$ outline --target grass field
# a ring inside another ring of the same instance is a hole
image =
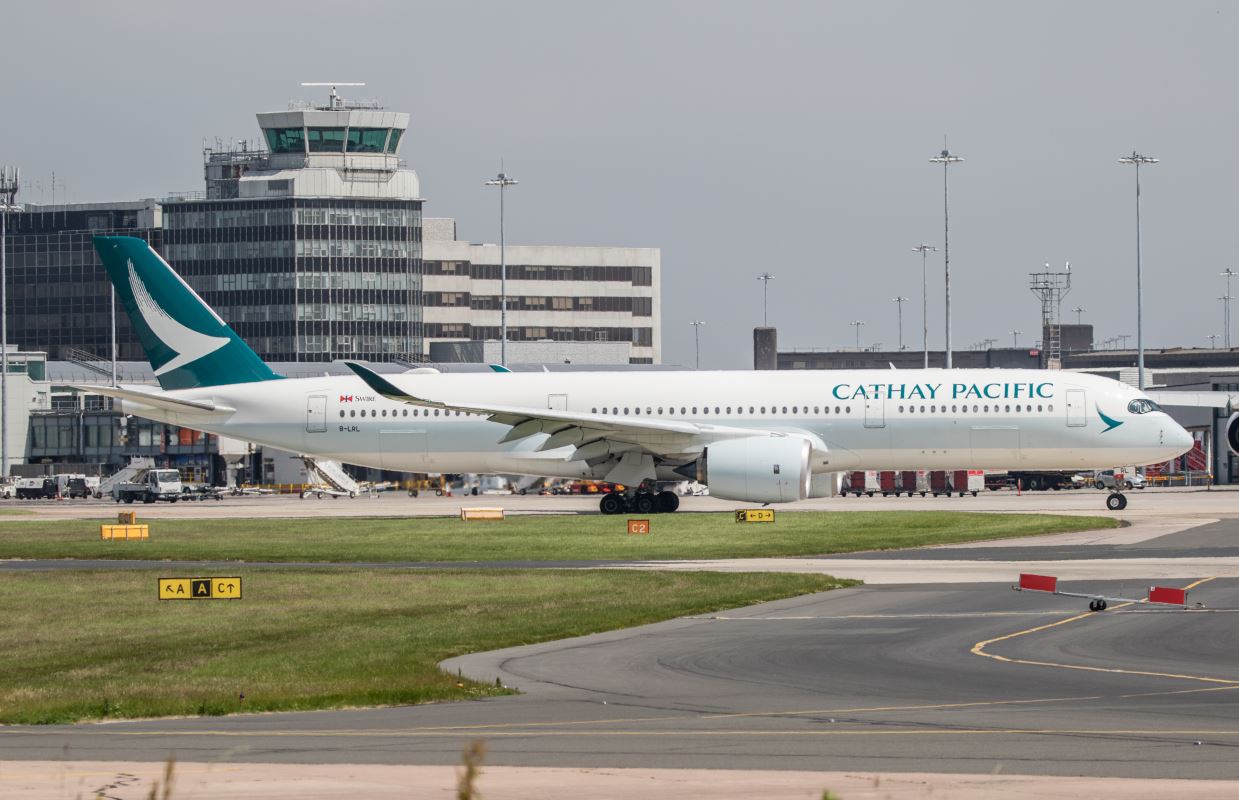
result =
[[[826,576],[698,573],[689,574],[543,570],[397,572],[331,568],[321,570],[241,569],[245,599],[234,601],[158,601],[156,574],[95,571],[12,573],[0,582],[0,723],[51,723],[90,719],[385,705],[459,699],[506,693],[506,689],[446,675],[435,664],[456,655],[592,633],[849,585]]]
[[[0,558],[87,558],[353,562],[364,561],[417,561],[654,559],[713,558],[810,555],[896,548],[1115,527],[1118,522],[1108,517],[934,512],[779,512],[774,524],[737,524],[728,512],[653,516],[650,536],[627,535],[625,516],[515,516],[501,522],[462,522],[454,518],[390,518],[151,520],[151,539],[145,542],[112,542],[99,540],[99,521],[0,521]]]

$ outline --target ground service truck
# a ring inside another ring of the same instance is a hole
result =
[[[121,502],[132,503],[136,501],[151,503],[158,501],[175,502],[181,498],[183,489],[178,470],[173,469],[149,469],[136,475],[133,480],[117,484],[112,489],[112,496],[117,503]]]

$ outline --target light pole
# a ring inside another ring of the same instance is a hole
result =
[[[1136,169],[1136,184],[1135,188],[1136,210],[1136,277],[1137,299],[1137,330],[1136,334],[1137,346],[1138,388],[1143,390],[1145,385],[1144,360],[1144,349],[1142,331],[1142,261],[1141,257],[1140,166],[1144,164],[1154,164],[1159,163],[1158,159],[1142,155],[1134,151],[1131,155],[1120,158],[1118,163],[1134,165]]]
[[[1215,298],[1223,304],[1224,312],[1224,331],[1228,332],[1230,328],[1230,301],[1233,299],[1229,293]],[[1228,350],[1229,348],[1229,336],[1224,333],[1223,340]]]
[[[7,246],[7,215],[14,207],[20,180],[20,170],[13,167],[2,167],[0,171],[0,476],[7,477],[9,472],[7,429],[7,419],[9,412],[7,397],[7,377],[8,371],[7,348],[7,297],[6,293],[7,277],[6,252]]]
[[[704,321],[696,320],[689,323],[694,327],[695,349],[695,354],[696,358],[695,363],[695,369],[699,369],[700,365],[699,331],[705,323]]]
[[[944,207],[944,249],[945,301],[945,365],[948,369],[952,368],[952,325],[949,257],[949,218],[948,185],[947,179],[949,166],[953,163],[961,163],[963,159],[953,155],[944,147],[939,156],[930,159],[930,163],[941,163],[943,167]]]
[[[1210,348],[1215,350],[1216,346],[1216,340],[1219,336],[1216,334],[1211,334],[1207,337],[1210,341]]]
[[[1224,341],[1225,346],[1228,350],[1232,347],[1231,332],[1230,300],[1234,298],[1231,292],[1231,278],[1239,273],[1228,267],[1228,268],[1219,274],[1225,277],[1227,285],[1225,307],[1225,318]]]
[[[502,167],[496,178],[485,181],[485,186],[495,186],[499,187],[500,207],[500,236],[501,258],[501,345],[500,362],[502,366],[506,366],[506,343],[508,336],[506,314],[507,299],[506,294],[506,252],[504,214],[504,197],[506,187],[515,185],[519,182],[502,171]]]
[[[1023,332],[1018,330],[1009,331],[1013,337],[1013,348],[1018,348],[1018,336]]]
[[[768,284],[775,276],[768,272],[764,272],[757,277],[757,280],[762,281],[763,285],[763,327],[768,327],[767,316],[767,300]]]
[[[865,321],[853,321],[848,324],[855,328],[856,342],[856,349],[860,351],[860,335],[861,327],[865,325]]]
[[[928,360],[927,329],[927,266],[926,261],[928,252],[937,252],[938,248],[923,243],[916,247],[912,248],[913,251],[920,252],[922,256],[922,267],[923,289],[922,295],[923,305],[922,313],[923,331],[923,367],[927,369],[929,365]]]
[[[902,303],[910,299],[902,296],[898,296],[891,299],[897,304],[898,324],[898,351],[902,352],[904,349],[902,334]]]
[[[1078,306],[1072,309],[1072,311],[1077,314],[1077,325],[1081,325],[1081,316],[1083,312],[1087,311],[1087,309],[1081,306]]]

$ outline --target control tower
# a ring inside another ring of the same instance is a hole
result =
[[[246,143],[204,148],[205,191],[169,197],[163,203],[163,254],[180,274],[263,358],[272,361],[317,361],[347,358],[419,360],[422,352],[422,202],[417,174],[398,158],[409,120],[409,114],[386,111],[373,103],[348,102],[337,96],[333,88],[327,105],[296,104],[284,111],[257,113],[264,146]]]
[[[348,101],[338,96],[333,87],[327,105],[295,104],[286,111],[257,113],[257,118],[266,152],[243,143],[238,147],[206,148],[203,156],[208,199],[235,199],[279,197],[335,197],[415,199],[419,197],[418,176],[399,159],[399,148],[409,123],[409,114],[384,110],[377,103]]]

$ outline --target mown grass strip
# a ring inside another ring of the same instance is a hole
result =
[[[535,561],[716,558],[794,556],[891,549],[1116,527],[1117,522],[1109,517],[949,512],[779,512],[773,524],[737,524],[729,513],[655,515],[651,519],[653,532],[646,536],[627,535],[626,516],[515,516],[501,522],[463,522],[454,518],[385,518],[152,520],[150,542],[109,542],[99,540],[99,520],[0,521],[0,558],[88,558],[346,562],[531,560]]]
[[[155,574],[97,571],[8,574],[0,582],[0,723],[59,723],[79,720],[403,704],[462,699],[509,693],[506,689],[444,674],[435,665],[452,656],[615,629],[851,585],[827,576],[805,575],[532,570],[400,572],[347,569],[311,570],[243,569],[244,600],[158,601]]]

